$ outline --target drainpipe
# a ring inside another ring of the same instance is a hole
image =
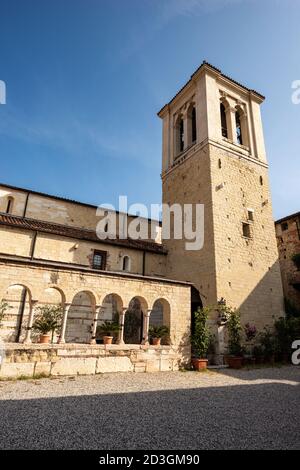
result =
[[[16,342],[19,343],[21,334],[23,321],[25,308],[26,303],[27,289],[24,287],[23,289],[21,301],[20,310],[20,318],[18,326],[17,336],[16,338]]]
[[[25,202],[23,214],[23,218],[27,217],[26,216],[26,213],[28,205],[28,201],[29,199],[30,193],[27,193],[27,194]]]
[[[143,262],[142,271],[142,275],[145,276],[145,269],[146,257],[146,253],[147,252],[143,251]]]
[[[36,243],[38,232],[36,231],[35,230],[31,245],[30,252],[30,259],[32,260],[34,259],[34,255]]]

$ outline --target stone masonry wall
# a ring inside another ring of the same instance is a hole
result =
[[[27,345],[7,344],[4,359],[0,367],[0,378],[16,379],[22,377],[87,375],[120,372],[150,372],[178,370],[189,362],[190,352],[187,346],[185,354],[174,347],[164,346],[156,347],[152,346],[126,345],[121,346],[115,345],[106,346],[96,345]]]
[[[281,224],[280,222],[276,224],[276,231],[279,254],[280,266],[281,270],[284,294],[285,296],[294,307],[300,311],[300,272],[295,265],[291,258],[295,254],[300,253],[300,217],[298,214],[297,216],[286,219]]]
[[[21,264],[17,262],[1,260],[0,265],[0,300],[8,298],[8,290],[15,286],[21,286],[26,287],[28,293],[27,302],[31,303],[35,301],[34,309],[45,302],[53,302],[53,297],[48,295],[50,291],[55,291],[58,296],[56,303],[72,305],[74,297],[83,292],[88,294],[91,304],[90,326],[92,326],[95,313],[101,318],[102,305],[110,294],[117,294],[124,310],[128,309],[131,299],[138,297],[142,302],[144,314],[152,311],[154,303],[161,298],[169,307],[170,313],[169,317],[170,341],[174,347],[181,348],[189,345],[190,321],[190,286],[187,284],[144,277],[136,277],[132,275],[122,275],[91,273],[73,269],[53,268],[42,265],[36,265],[27,263]],[[18,320],[17,315],[14,321],[15,329],[17,328]],[[0,336],[6,330],[0,328]],[[27,327],[26,318],[23,327]],[[7,315],[11,315],[8,310]]]
[[[269,189],[268,172],[266,166],[243,158],[239,158],[228,152],[215,146],[210,145],[210,158],[212,179],[214,216],[214,235],[216,255],[217,290],[218,298],[224,297],[228,305],[240,309],[243,323],[249,322],[254,323],[259,330],[268,325],[272,326],[275,318],[284,315],[282,288],[278,255],[272,211],[271,197]],[[249,224],[251,238],[243,236],[242,223]],[[253,220],[248,219],[250,210]]]

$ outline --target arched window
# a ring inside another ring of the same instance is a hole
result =
[[[6,212],[7,214],[11,214],[12,212],[14,200],[14,198],[10,196],[7,199],[7,203]]]
[[[191,123],[192,139],[192,143],[195,143],[197,139],[197,135],[196,118],[196,109],[194,105],[192,109],[191,119]]]
[[[237,143],[241,145],[243,145],[243,137],[242,133],[241,118],[239,110],[237,110],[235,114],[236,126],[236,135]]]
[[[184,148],[184,122],[182,116],[179,116],[177,119],[175,127],[175,156],[176,156],[182,152],[183,152]]]
[[[179,124],[179,150],[181,153],[184,149],[184,122],[182,118],[181,117]]]
[[[223,137],[228,138],[228,130],[227,125],[226,110],[224,105],[221,101],[220,106],[221,126],[221,132]]]
[[[122,267],[123,271],[125,271],[129,272],[130,270],[130,266],[131,264],[129,256],[124,256],[123,258],[123,262]]]

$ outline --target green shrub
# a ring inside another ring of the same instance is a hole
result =
[[[292,301],[289,300],[291,299],[286,298],[284,299],[285,305],[285,311],[287,315],[287,317],[300,317],[300,309],[294,305]]]
[[[263,331],[259,335],[259,343],[262,349],[264,357],[267,358],[271,358],[275,354],[277,347],[276,349],[277,343],[276,338],[273,332],[267,327],[265,327]]]
[[[192,343],[193,349],[199,358],[206,358],[207,356],[208,350],[211,344],[211,334],[209,329],[207,325],[207,321],[209,314],[212,310],[211,307],[207,307],[201,308],[199,307],[197,311],[194,314],[194,333],[192,336]]]
[[[58,305],[45,305],[37,308],[38,312],[34,322],[32,328],[42,334],[47,334],[51,332],[53,335],[56,331],[58,334],[62,323],[63,311],[62,307]]]
[[[300,253],[296,253],[298,254],[294,254],[291,258],[294,263],[299,270],[300,266]]]
[[[149,329],[149,336],[152,338],[162,338],[166,337],[169,333],[169,329],[167,326],[163,325],[159,326],[150,326]]]
[[[98,338],[101,336],[113,336],[113,332],[114,333],[120,330],[120,327],[118,323],[113,321],[107,321],[107,320],[97,327],[96,333],[96,337]]]
[[[240,318],[240,313],[238,310],[234,310],[230,309],[229,314],[227,325],[229,338],[228,343],[229,354],[235,356],[240,356],[244,353],[241,345],[241,330],[242,330]]]
[[[296,317],[288,317],[286,318],[282,317],[275,322],[275,336],[277,348],[277,352],[282,355],[291,354],[292,351],[291,346],[294,340],[300,339],[300,318]]]

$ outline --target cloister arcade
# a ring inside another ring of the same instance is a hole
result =
[[[10,342],[34,343],[38,341],[38,335],[33,331],[32,326],[38,309],[45,305],[54,305],[61,306],[63,313],[63,317],[61,329],[52,339],[52,343],[71,343],[92,344],[96,343],[97,328],[105,321],[118,321],[120,329],[115,339],[117,344],[149,344],[149,326],[160,325],[166,325],[171,331],[171,307],[168,298],[158,297],[153,299],[153,295],[146,297],[139,294],[133,295],[130,299],[113,292],[106,293],[100,297],[94,292],[90,290],[80,290],[68,298],[61,287],[51,285],[42,289],[38,299],[34,298],[31,286],[19,283],[15,283],[5,288],[0,300],[8,304],[8,308],[2,323],[1,328],[4,333],[4,340]]]

